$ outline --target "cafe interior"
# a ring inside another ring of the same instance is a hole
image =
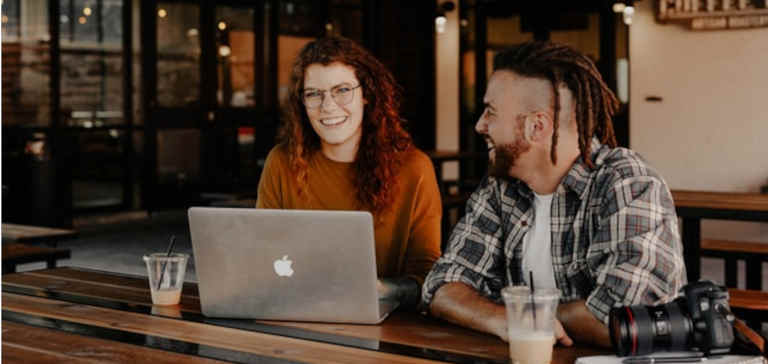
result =
[[[192,253],[186,209],[193,206],[253,207],[266,155],[274,146],[289,94],[291,64],[301,47],[320,36],[341,35],[360,43],[392,71],[403,92],[401,114],[416,145],[432,159],[443,204],[443,244],[463,212],[467,199],[487,172],[486,142],[474,131],[496,52],[529,39],[565,43],[590,57],[621,104],[613,123],[619,145],[635,150],[664,177],[672,193],[680,223],[688,280],[709,279],[729,288],[732,310],[763,334],[768,334],[768,112],[768,7],[766,0],[610,0],[529,2],[496,0],[2,0],[2,133],[3,361],[24,363],[25,359],[77,362],[94,357],[55,346],[69,340],[84,348],[101,348],[103,337],[112,337],[106,361],[119,362],[137,359],[180,362],[234,361],[419,362],[429,360],[457,362],[507,362],[507,344],[488,336],[420,316],[392,316],[381,326],[301,324],[262,324],[246,328],[221,325],[197,332],[205,323],[192,288],[186,286],[180,309],[160,310],[149,303],[143,254],[167,250],[170,235],[177,241],[175,251]],[[603,353],[595,348],[555,349],[552,363],[571,363],[578,357]],[[134,331],[110,327],[110,309],[136,318]],[[83,305],[93,321],[86,322],[60,301]],[[195,283],[195,264],[190,259],[186,281]],[[184,337],[169,333],[182,327],[197,333]],[[30,343],[51,342],[34,351]],[[162,326],[170,317],[179,327]],[[103,292],[122,286],[122,294]]]

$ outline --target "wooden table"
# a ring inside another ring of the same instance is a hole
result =
[[[768,194],[752,193],[714,192],[678,190],[671,190],[678,216],[682,219],[682,238],[686,268],[689,282],[695,281],[700,278],[700,253],[701,231],[701,219],[716,219],[750,221],[761,221],[768,222]],[[754,285],[748,282],[748,288]]]
[[[508,345],[496,338],[415,314],[397,311],[380,325],[362,325],[209,319],[201,315],[196,284],[185,284],[181,304],[177,306],[152,306],[146,278],[70,268],[44,270],[10,274],[2,277],[3,336],[2,345],[2,359],[4,363],[65,362],[167,362],[213,363],[221,361],[240,362],[402,363],[458,362],[507,363]],[[552,364],[572,364],[579,356],[606,354],[598,349],[556,347]]]
[[[2,223],[2,237],[3,241],[13,241],[19,243],[46,243],[51,244],[55,247],[57,242],[63,240],[77,237],[78,232],[74,230],[37,226],[14,224],[6,223]]]

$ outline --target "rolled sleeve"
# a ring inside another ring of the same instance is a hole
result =
[[[605,196],[599,219],[599,228],[595,234],[595,239],[587,254],[589,264],[596,274],[596,284],[586,301],[587,308],[601,321],[607,324],[609,311],[614,307],[641,304],[652,305],[667,301],[675,297],[686,280],[680,239],[677,226],[677,219],[669,190],[663,180],[655,176],[640,176],[628,178],[617,178],[617,182],[611,184]]]
[[[485,296],[498,301],[500,289],[505,285],[504,264],[502,219],[498,205],[494,203],[495,194],[493,187],[488,184],[486,180],[472,195],[468,201],[465,214],[454,229],[449,240],[447,249],[441,258],[437,261],[425,280],[422,292],[422,307],[427,308],[431,304],[435,293],[442,285],[452,282],[460,282],[466,284]]]

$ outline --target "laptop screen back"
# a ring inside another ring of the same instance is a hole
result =
[[[190,231],[203,314],[210,317],[267,319],[301,321],[375,323],[380,319],[376,286],[376,267],[372,215],[365,211],[282,210],[243,208],[217,208],[191,207],[189,211]]]

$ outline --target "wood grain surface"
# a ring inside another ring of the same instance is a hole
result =
[[[338,345],[328,341],[322,342],[214,325],[187,319],[193,316],[201,317],[196,284],[186,283],[181,304],[176,306],[152,306],[147,278],[68,268],[54,269],[3,275],[3,309],[43,317],[191,342],[288,360],[315,362],[379,362],[412,363],[431,362],[423,358],[406,356],[380,350]],[[414,351],[436,351],[504,363],[508,357],[508,344],[493,336],[466,329],[415,313],[397,311],[380,325],[363,325],[247,320],[273,327],[317,333],[330,337],[359,339]],[[552,364],[572,364],[579,356],[606,354],[605,350],[583,347],[573,348],[555,347]],[[110,306],[100,307],[84,304],[89,298],[125,304],[135,310],[120,310]],[[66,302],[62,295],[83,298],[84,302]],[[14,288],[30,291],[20,295]]]
[[[764,243],[756,242],[748,242],[728,240],[706,239],[701,239],[701,249],[728,252],[751,253],[762,255],[768,255],[768,242]]]
[[[722,192],[695,191],[683,190],[671,190],[672,196],[677,207],[687,207],[717,209],[755,211],[768,212],[768,194],[752,193]]]
[[[729,297],[730,295],[729,303],[731,307],[740,308],[745,308],[755,310],[764,310],[768,315],[768,292],[753,290],[729,289]]]
[[[181,340],[221,348],[298,361],[322,363],[430,363],[434,361],[335,345],[252,332],[223,327],[108,309],[85,305],[68,303],[44,298],[2,293],[2,306],[4,310],[106,328],[117,329],[129,332]]]
[[[36,327],[3,320],[3,326],[2,358],[4,363],[50,363],[54,362],[89,363],[113,363],[150,362],[158,364],[166,363],[171,364],[179,363],[206,364],[223,363],[219,361],[176,353],[102,339],[73,334],[51,329]]]

